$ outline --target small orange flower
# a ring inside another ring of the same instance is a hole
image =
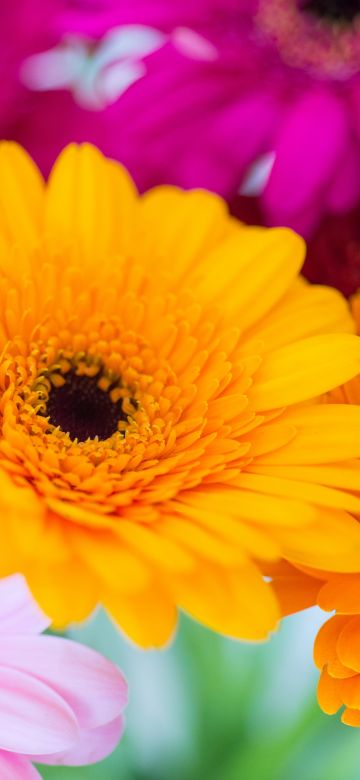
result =
[[[100,600],[127,634],[144,646],[162,644],[173,633],[179,606],[210,627],[236,637],[261,639],[276,625],[280,611],[271,586],[262,576],[262,567],[281,558],[330,571],[357,571],[360,554],[360,527],[350,513],[360,512],[360,498],[349,493],[342,474],[353,473],[352,459],[360,455],[360,408],[346,404],[324,404],[319,397],[359,373],[360,347],[344,300],[333,290],[312,287],[298,277],[304,255],[303,241],[286,229],[247,228],[230,218],[222,201],[211,194],[160,187],[139,198],[126,172],[91,147],[70,147],[60,156],[46,186],[32,162],[19,147],[9,144],[0,148],[0,388],[0,503],[2,511],[1,575],[17,569],[25,573],[37,599],[58,625],[84,618]],[[339,475],[335,488],[322,484],[333,471]]]
[[[359,612],[360,590],[360,575],[354,576],[349,575],[337,582],[331,581],[331,588],[336,588],[337,594],[335,601],[343,603],[339,613],[333,617],[323,625],[318,634],[315,644],[314,653],[315,663],[321,671],[318,689],[318,697],[320,705],[327,714],[334,714],[343,708],[341,719],[345,724],[360,727],[360,614],[351,614],[351,607],[357,601],[356,608]],[[329,585],[325,585],[323,591],[320,595],[320,601],[327,602],[330,594],[326,591]],[[341,614],[343,608],[348,610],[350,614]]]
[[[289,615],[316,604],[328,612],[337,611],[335,615],[322,626],[316,638],[314,648],[314,660],[321,673],[318,686],[318,701],[325,714],[334,715],[341,709],[341,719],[344,724],[360,728],[360,574],[338,574],[311,569],[302,569],[291,565],[285,561],[281,561],[268,567],[268,574],[272,579],[272,586],[279,602],[282,616]]]
[[[341,709],[341,721],[347,725],[360,727],[360,574],[338,574],[310,569],[303,570],[282,561],[268,567],[268,573],[272,579],[272,586],[279,602],[282,616],[289,615],[316,604],[328,612],[337,611],[335,615],[322,626],[316,638],[314,648],[314,660],[321,673],[318,686],[318,701],[325,714],[334,715]]]

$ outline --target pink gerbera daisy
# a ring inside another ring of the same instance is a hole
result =
[[[13,131],[47,169],[60,148],[69,140],[92,140],[108,154],[127,163],[142,188],[163,180],[186,186],[204,186],[230,197],[241,187],[244,192],[261,192],[267,222],[287,224],[308,235],[325,213],[339,214],[354,206],[360,195],[360,68],[359,3],[355,0],[202,0],[153,0],[128,2],[72,0],[58,22],[65,36],[71,33],[95,44],[113,28],[129,30],[129,25],[147,25],[166,36],[146,54],[146,72],[129,86],[120,67],[105,105],[81,108],[72,97],[73,82],[60,92],[49,89],[35,96],[32,114]],[[43,78],[33,65],[26,75],[32,88],[44,89]],[[106,58],[98,60],[100,81],[102,62],[109,63]],[[61,110],[62,122],[56,120]]]

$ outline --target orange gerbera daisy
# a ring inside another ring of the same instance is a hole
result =
[[[19,569],[25,573],[38,600],[58,625],[83,618],[100,600],[127,634],[144,646],[161,644],[173,633],[178,606],[211,627],[235,637],[262,638],[276,625],[280,609],[270,584],[262,576],[261,565],[284,557],[302,565],[347,572],[357,570],[360,558],[360,527],[348,512],[360,511],[360,500],[345,491],[321,486],[322,464],[344,463],[360,454],[360,409],[349,405],[323,405],[317,398],[359,372],[360,348],[345,302],[334,290],[312,287],[298,277],[304,255],[303,241],[286,229],[247,228],[230,218],[222,201],[211,194],[160,187],[139,198],[126,172],[90,146],[71,146],[59,157],[46,186],[32,162],[19,147],[7,143],[0,148],[0,318],[1,362],[0,500],[3,517],[0,574]]]

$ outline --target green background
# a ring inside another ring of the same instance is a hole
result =
[[[317,674],[312,662],[313,639],[324,617],[317,609],[286,619],[278,633],[264,645],[238,643],[217,636],[183,616],[177,635],[170,647],[159,652],[144,652],[130,645],[116,630],[102,611],[82,627],[69,631],[71,636],[101,651],[121,666],[129,683],[130,695],[125,736],[114,754],[99,765],[85,768],[41,768],[44,780],[360,780],[360,731],[343,726],[337,717],[329,718],[320,711],[316,702]]]

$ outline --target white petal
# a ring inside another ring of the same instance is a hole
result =
[[[250,196],[256,196],[261,194],[267,183],[273,167],[275,159],[275,152],[270,152],[260,157],[257,161],[252,164],[248,170],[239,191],[239,195]]]

